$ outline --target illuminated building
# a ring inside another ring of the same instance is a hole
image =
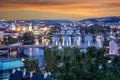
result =
[[[116,40],[111,40],[109,43],[109,54],[116,55],[118,54],[118,50],[120,49],[120,39],[114,39]]]
[[[32,31],[32,24],[30,22],[29,31]]]
[[[26,31],[26,28],[24,26],[20,26],[16,28],[16,31],[21,32],[22,30],[22,32]]]
[[[34,26],[34,35],[39,35],[38,27],[36,26]]]
[[[13,23],[11,23],[9,29],[11,30],[15,30],[16,28],[15,24]]]

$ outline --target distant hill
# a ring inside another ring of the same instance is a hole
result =
[[[73,21],[67,20],[31,20],[29,21],[33,23],[37,23],[44,22],[46,24],[51,25],[49,24],[54,24],[67,23],[71,23]]]
[[[108,17],[96,18],[92,18],[81,20],[80,19],[80,23],[81,21],[85,21],[98,22],[111,23],[118,23],[120,20],[120,16],[116,17],[112,16],[114,17]]]
[[[54,24],[67,23],[71,23],[73,21],[67,20],[16,20],[16,23],[17,22],[24,21],[28,23],[33,23],[34,24],[38,23],[43,22],[46,24],[50,25]],[[7,20],[9,21],[5,20],[4,22],[6,22],[10,24],[10,23],[15,22],[14,20]]]
[[[112,17],[101,17],[101,18],[88,18],[88,19],[78,20],[79,22],[90,21],[91,22],[97,23],[97,22],[104,22],[104,23],[118,23],[119,22],[120,23],[120,16],[112,16]],[[60,24],[60,23],[72,23],[73,21],[70,21],[70,20],[40,20],[40,19],[36,20],[35,18],[34,20],[25,20],[25,22],[27,22],[27,23],[39,24],[40,22],[44,22],[45,24],[47,24],[47,25],[52,25],[52,24]],[[10,23],[9,24],[13,22],[15,22],[14,20],[6,20],[4,22]],[[22,20],[16,20],[16,22],[22,21]],[[24,20],[23,20],[24,21]],[[1,21],[0,22],[1,22]]]

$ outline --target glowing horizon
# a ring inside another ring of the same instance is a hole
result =
[[[115,16],[120,16],[120,1],[118,0],[99,0],[101,1],[95,0],[53,0],[55,1],[47,0],[1,0],[0,7],[0,19],[14,20],[23,19],[53,19],[51,20],[58,19],[63,19],[74,20],[78,20],[87,18],[98,17]]]

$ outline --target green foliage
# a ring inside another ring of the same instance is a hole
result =
[[[9,44],[12,44],[20,42],[20,38],[15,38],[9,37],[11,38],[5,39],[0,43],[5,45]]]
[[[8,40],[8,44],[12,44],[17,43],[20,41],[20,38],[9,38]]]
[[[47,80],[56,80],[58,79],[48,76],[47,75]]]
[[[25,34],[24,32],[23,39],[26,40],[30,40],[34,41],[35,37],[33,33],[34,32],[26,32]]]
[[[109,42],[105,37],[103,44],[103,46],[109,46]]]
[[[47,63],[46,68],[46,70],[50,71],[53,70],[53,73],[57,76],[57,80],[118,80],[120,77],[118,61],[118,57],[115,57],[113,61],[115,62],[115,65],[111,67],[107,66],[107,61],[111,59],[109,56],[107,56],[104,58],[99,59],[97,58],[98,54],[98,50],[94,47],[90,47],[86,50],[88,50],[87,53],[80,53],[80,50],[76,48],[64,48],[63,51],[60,51],[60,50],[56,48],[52,49],[49,48],[45,50],[45,62]],[[102,51],[101,55],[104,56],[105,49],[100,50]],[[62,63],[62,65],[60,66],[57,65],[60,63]],[[102,68],[99,68],[100,65],[102,65]],[[51,80],[50,78],[49,80]]]
[[[80,29],[85,30],[85,32],[95,33],[96,32],[100,32],[104,33],[105,31],[105,27],[104,26],[94,25],[92,26],[87,27],[83,27]]]
[[[24,62],[25,67],[27,70],[27,71],[40,72],[39,67],[39,63],[38,59],[32,58],[27,58]]]
[[[92,58],[96,57],[97,56],[97,52],[98,52],[96,47],[92,46],[93,47],[88,47],[87,52],[89,57],[90,56]]]

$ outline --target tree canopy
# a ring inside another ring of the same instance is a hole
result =
[[[35,38],[33,32],[28,31],[30,32],[25,32],[23,36],[23,39],[26,40],[34,40]]]
[[[116,64],[110,67],[108,64],[109,64],[108,61],[112,59],[109,56],[109,59],[105,57],[99,58],[96,57],[100,56],[104,56],[104,52],[99,55],[98,54],[98,49],[97,51],[96,47],[90,47],[88,48],[86,53],[81,53],[79,49],[75,48],[63,48],[63,50],[62,51],[57,48],[56,48],[53,49],[49,48],[45,50],[45,61],[47,65],[46,66],[46,70],[50,71],[57,76],[57,80],[118,80],[120,78],[119,67],[119,62],[118,58],[115,57],[114,61],[115,63]],[[104,49],[101,50],[104,51]]]

